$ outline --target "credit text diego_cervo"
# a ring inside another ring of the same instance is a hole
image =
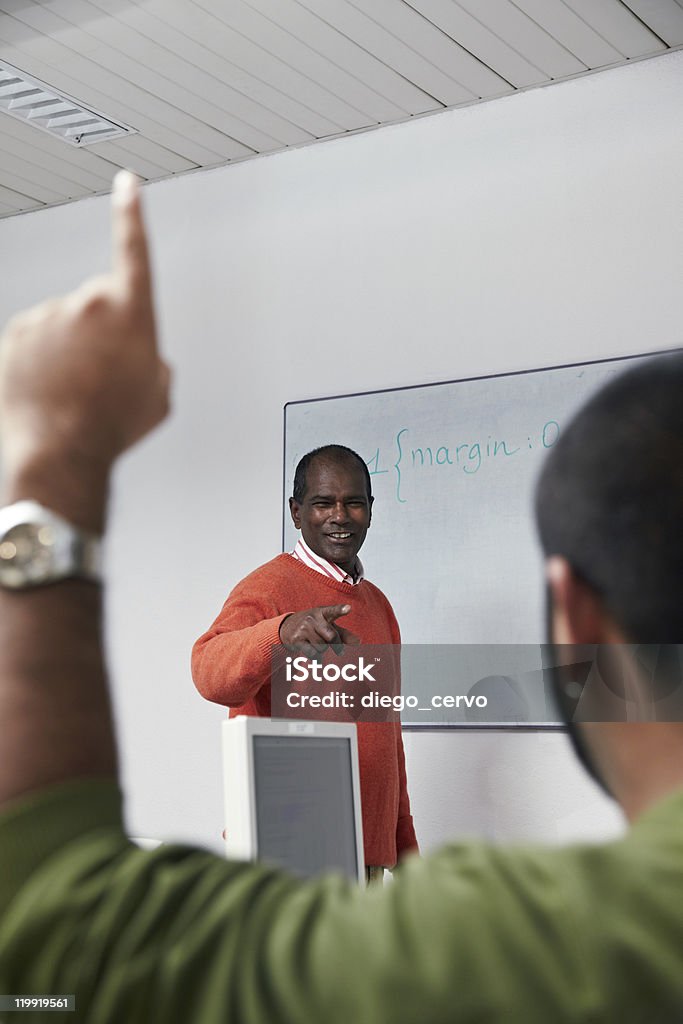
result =
[[[356,707],[356,697],[346,691],[334,691],[323,694],[302,694],[294,691],[287,694],[286,702],[289,708],[344,708],[351,709]],[[398,711],[419,708],[419,699],[413,695],[388,695],[373,691],[360,697],[358,704],[365,709],[386,709]],[[432,709],[449,708],[486,708],[489,700],[483,695],[474,696],[463,695],[436,695],[431,698]]]

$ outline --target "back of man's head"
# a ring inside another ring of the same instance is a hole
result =
[[[683,352],[654,358],[634,367],[608,384],[581,409],[554,447],[545,465],[536,488],[536,514],[544,555],[563,555],[576,573],[598,593],[627,640],[637,643],[683,643]]]

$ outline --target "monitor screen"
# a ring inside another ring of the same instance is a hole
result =
[[[347,737],[321,737],[294,735],[255,735],[253,745],[257,854],[259,859],[275,863],[303,876],[314,876],[326,870],[338,870],[354,879],[358,877],[358,870],[351,743]]]

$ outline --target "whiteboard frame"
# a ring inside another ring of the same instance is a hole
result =
[[[683,347],[672,348],[585,361],[554,364],[522,370],[512,370],[415,384],[340,393],[323,396],[290,400],[283,406],[282,488],[283,502],[281,538],[281,550],[285,552],[286,527],[289,521],[289,496],[286,492],[287,478],[287,422],[288,410],[292,407],[342,399],[428,389],[451,385],[531,375],[567,369],[578,369],[609,364],[623,364],[624,371],[634,361],[679,353],[683,352]],[[567,726],[561,723],[508,722],[504,723],[470,723],[462,722],[444,723],[402,723],[402,728],[407,731],[430,731],[459,730],[474,731],[511,730],[516,732],[567,731]]]

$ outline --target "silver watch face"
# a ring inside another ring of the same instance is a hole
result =
[[[5,586],[20,587],[44,581],[54,577],[55,563],[55,531],[47,524],[22,523],[7,530],[0,542],[0,579]]]
[[[72,577],[98,582],[102,579],[100,538],[70,523],[57,513],[30,499],[25,499],[0,509],[0,587],[20,589],[52,583]]]

